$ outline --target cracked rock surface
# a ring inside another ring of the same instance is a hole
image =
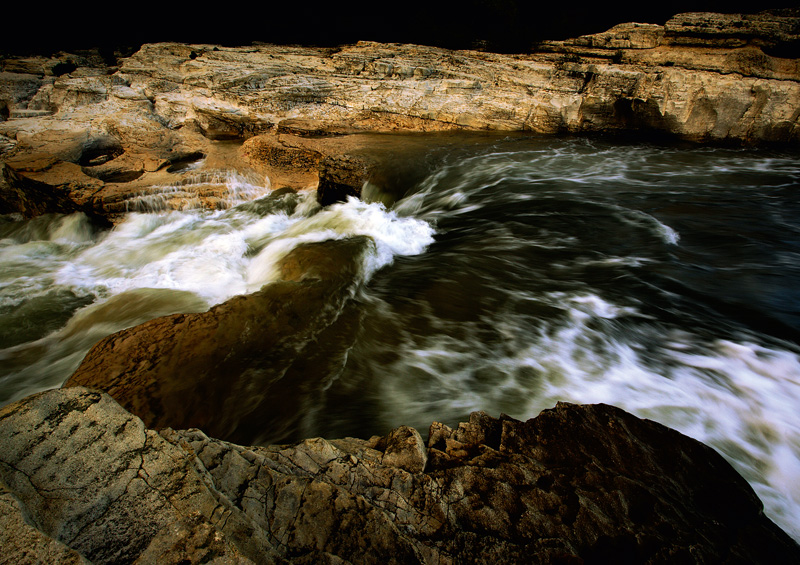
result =
[[[585,563],[608,562],[653,563],[787,563],[800,561],[800,547],[763,515],[761,503],[746,482],[713,450],[666,427],[606,405],[561,404],[526,422],[478,413],[454,429],[434,422],[425,447],[415,429],[401,427],[383,438],[330,440],[315,438],[291,445],[246,447],[210,438],[198,429],[152,431],[106,395],[80,386],[37,394],[0,410],[0,518],[4,557],[8,562],[185,563]]]

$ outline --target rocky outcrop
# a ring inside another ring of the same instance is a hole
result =
[[[204,312],[161,317],[106,337],[94,346],[64,386],[86,386],[108,392],[127,409],[143,419],[147,427],[199,427],[213,435],[241,443],[277,441],[302,434],[304,416],[312,414],[328,382],[336,376],[355,337],[359,313],[347,303],[360,279],[365,254],[372,252],[372,241],[364,236],[349,239],[299,245],[279,261],[274,282],[253,293],[233,298]]]
[[[0,517],[4,559],[15,562],[172,563],[588,563],[611,562],[648,563],[791,563],[800,560],[800,547],[763,515],[761,504],[746,482],[713,450],[672,430],[607,405],[559,405],[526,422],[476,413],[455,429],[434,422],[426,445],[416,430],[401,427],[382,438],[329,440],[317,438],[290,445],[245,447],[213,439],[198,430],[151,430],[107,396],[81,387],[43,392],[0,410]]]
[[[543,42],[533,53],[510,55],[419,46],[362,42],[337,48],[260,45],[245,47],[149,43],[111,69],[92,59],[64,55],[59,59],[6,60],[0,78],[0,95],[10,119],[0,122],[0,148],[5,162],[1,209],[31,215],[56,208],[79,209],[92,215],[113,218],[150,188],[180,181],[180,163],[195,156],[215,157],[223,140],[253,139],[242,155],[222,161],[228,167],[253,167],[270,175],[275,187],[329,187],[329,194],[356,193],[370,173],[370,159],[342,160],[343,138],[318,138],[357,132],[471,130],[522,131],[539,133],[646,132],[703,142],[800,143],[800,59],[797,51],[799,14],[795,11],[737,15],[698,13],[676,15],[664,25],[627,23],[602,33],[558,42]],[[196,206],[224,206],[224,194],[196,195]]]
[[[792,56],[796,57],[800,54],[797,50],[800,46],[800,29],[797,22],[797,10],[777,10],[756,14],[721,14],[702,12],[680,14],[670,19],[664,27],[666,36],[671,43],[681,45],[742,47],[753,46],[762,49],[769,53],[777,53],[781,56]]]

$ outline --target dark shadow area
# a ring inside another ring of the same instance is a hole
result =
[[[0,36],[0,54],[47,54],[59,50],[103,48],[109,57],[115,50],[124,52],[145,43],[170,41],[241,46],[256,42],[332,46],[364,40],[384,42],[414,43],[452,48],[477,48],[498,52],[526,52],[540,40],[559,39],[603,31],[618,23],[631,21],[664,24],[673,14],[690,11],[743,12],[752,13],[767,9],[795,7],[794,0],[776,0],[766,5],[743,1],[705,0],[662,4],[652,3],[621,4],[596,2],[586,6],[522,0],[450,0],[379,3],[356,0],[338,3],[312,3],[272,2],[200,7],[181,4],[131,5],[118,12],[93,4],[62,6],[34,12],[23,4],[17,3],[2,9],[3,32]]]

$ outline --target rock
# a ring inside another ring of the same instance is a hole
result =
[[[40,76],[26,72],[27,69],[21,68],[13,69],[11,70],[3,70],[0,74],[0,98],[6,106],[9,117],[19,109],[26,109],[33,98],[45,85],[50,84],[51,81],[45,80]]]
[[[724,14],[705,12],[697,12],[678,14],[666,22],[664,30],[670,43],[688,45],[739,47],[749,44],[768,49],[777,48],[800,41],[800,31],[797,21],[800,9],[781,11],[773,11],[756,14]]]
[[[53,212],[66,213],[81,211],[94,218],[100,223],[104,223],[102,216],[98,216],[88,203],[103,186],[102,182],[86,175],[78,164],[62,161],[54,157],[40,154],[31,156],[18,157],[6,163],[4,171],[5,181],[9,188],[5,191],[9,209],[22,214],[27,218]]]
[[[143,193],[165,181],[163,170],[189,154],[213,155],[223,140],[246,141],[241,159],[268,175],[273,187],[322,188],[321,201],[328,203],[359,192],[376,167],[368,153],[351,152],[350,134],[362,132],[517,131],[540,133],[625,133],[631,130],[697,142],[800,143],[800,59],[797,9],[754,14],[679,13],[664,25],[624,23],[598,34],[540,44],[534,52],[514,55],[410,45],[361,42],[336,49],[272,45],[233,47],[164,43],[144,45],[116,66],[104,67],[98,58],[64,55],[48,59],[6,59],[0,77],[0,100],[6,101],[10,119],[0,122],[0,136],[15,142],[11,156],[37,154],[74,164],[99,139],[111,139],[122,151],[111,165],[84,173],[104,184],[87,203],[73,205],[113,220]],[[24,191],[26,180],[16,169],[6,177],[13,190]],[[34,213],[36,207],[12,207],[25,198],[8,198],[5,212]],[[64,140],[82,137],[76,155],[64,151]],[[88,188],[80,187],[75,200],[83,199]]]
[[[273,188],[285,188],[301,189],[315,186],[319,181],[319,164],[322,156],[315,149],[293,146],[285,142],[281,136],[267,135],[260,135],[247,140],[242,147],[242,152],[249,164],[261,173],[267,175]]]
[[[340,202],[346,202],[348,198],[353,197],[359,198],[361,191],[361,185],[353,186],[349,183],[334,182],[329,179],[320,179],[317,191],[317,200],[322,206],[326,206]]]
[[[402,426],[391,432],[386,440],[386,446],[382,461],[382,465],[400,468],[412,473],[422,473],[427,462],[427,451],[424,443],[419,433],[413,428],[406,426]]]
[[[241,148],[250,166],[269,177],[273,188],[286,186],[298,189],[314,187],[320,191],[318,200],[325,205],[345,200],[347,195],[359,196],[363,185],[370,177],[374,169],[394,156],[404,142],[402,138],[360,134],[339,135],[333,138],[327,135],[310,137],[283,133],[279,134],[264,134],[248,139]]]
[[[605,32],[580,37],[565,41],[563,45],[576,46],[583,46],[600,49],[611,49],[615,50],[628,49],[652,49],[664,44],[665,26],[653,24],[630,23],[618,24]]]
[[[3,549],[4,561],[19,563],[47,563],[86,564],[90,563],[81,554],[73,550],[64,544],[48,536],[29,523],[21,502],[5,485],[0,482],[0,545]]]
[[[358,328],[358,311],[347,304],[354,286],[359,282],[365,254],[372,252],[372,242],[367,236],[300,245],[278,262],[276,280],[253,293],[233,298],[203,313],[167,315],[109,336],[94,346],[64,387],[86,386],[106,391],[128,410],[144,420],[148,427],[199,427],[222,439],[250,443],[285,440],[302,434],[303,419],[313,414],[317,399],[344,360]]]
[[[39,393],[0,410],[0,478],[9,488],[0,492],[0,520],[10,526],[0,536],[37,541],[33,545],[4,544],[4,558],[17,562],[56,557],[67,562],[90,562],[385,563],[455,563],[714,562],[791,563],[800,560],[800,547],[762,514],[761,504],[749,486],[715,451],[672,430],[606,405],[559,405],[526,422],[478,413],[454,429],[434,423],[429,437],[429,457],[457,441],[460,448],[423,468],[397,466],[392,456],[400,451],[424,452],[416,431],[405,427],[369,440],[316,438],[289,445],[246,447],[213,439],[197,429],[154,432],[104,394],[78,387]]]
[[[439,150],[488,141],[491,142],[509,134],[472,132],[468,135],[442,132],[419,135],[412,133],[344,133],[312,135],[297,135],[284,132],[279,127],[279,133],[260,134],[249,139],[241,146],[247,165],[270,178],[272,188],[285,187],[304,189],[316,186],[318,200],[323,206],[346,200],[350,196],[361,197],[364,185],[369,182],[377,184],[383,190],[401,195],[427,174],[425,165],[431,161]]]
[[[192,458],[143,426],[142,421],[126,412],[108,396],[82,389],[73,389],[56,393],[44,393],[0,411],[3,451],[0,475],[43,541],[33,546],[4,545],[4,558],[16,562],[42,562],[50,556],[61,557],[41,550],[55,551],[63,546],[62,554],[73,562],[113,563],[132,562],[198,562],[211,558],[221,558],[225,562],[251,562],[243,557],[235,544],[214,527],[212,519],[226,520],[226,510],[194,470]],[[233,537],[250,538],[254,546],[260,541],[257,533],[247,531],[247,524],[239,522]],[[268,547],[263,542],[256,552],[268,556]],[[14,536],[25,532],[26,528],[17,526]],[[9,549],[19,552],[11,557]]]

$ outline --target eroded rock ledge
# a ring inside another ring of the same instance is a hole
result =
[[[526,422],[475,413],[455,430],[434,422],[426,445],[416,430],[402,426],[383,438],[330,440],[310,439],[294,445],[245,447],[209,438],[199,430],[151,430],[106,395],[83,387],[43,392],[0,410],[0,524],[4,558],[16,562],[180,563],[191,562],[236,563],[598,563],[791,563],[800,561],[800,547],[763,515],[760,502],[749,486],[715,451],[670,429],[606,405],[559,405]]]
[[[357,132],[472,130],[523,131],[536,133],[631,132],[658,133],[696,142],[800,143],[800,60],[798,54],[800,11],[786,10],[774,13],[729,15],[702,13],[678,14],[664,25],[627,23],[598,34],[539,45],[533,53],[507,55],[419,46],[363,42],[334,49],[264,45],[234,48],[209,45],[149,44],[111,68],[91,58],[68,54],[53,59],[9,59],[0,73],[0,157],[5,161],[0,189],[0,212],[18,212],[28,216],[48,212],[81,210],[98,218],[110,218],[135,208],[138,197],[158,186],[180,184],[181,164],[204,157],[227,167],[250,167],[271,178],[273,187],[328,188],[328,194],[358,193],[375,160],[343,136]],[[225,205],[225,187],[185,188],[172,205],[183,206],[192,199],[209,208]],[[238,155],[220,150],[219,140],[248,140]]]

